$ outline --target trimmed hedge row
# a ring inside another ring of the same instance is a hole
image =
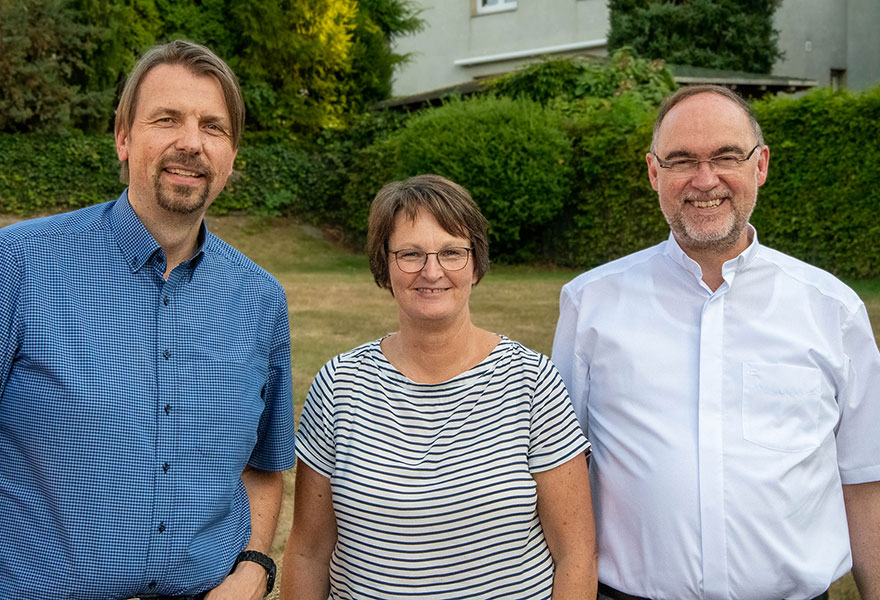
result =
[[[287,143],[245,141],[236,161],[236,174],[215,203],[214,210],[293,215],[342,228],[351,246],[363,245],[368,207],[373,195],[385,182],[423,172],[436,172],[467,186],[489,219],[493,261],[542,260],[585,269],[661,241],[669,233],[646,175],[644,155],[648,148],[655,109],[638,95],[626,94],[611,99],[544,107],[530,100],[488,97],[454,102],[413,115],[406,122],[364,127],[353,134],[330,137],[308,150]],[[880,220],[873,215],[880,205],[880,172],[870,160],[880,138],[880,87],[858,94],[820,90],[796,99],[774,97],[754,105],[771,151],[770,175],[761,192],[753,220],[764,243],[842,276],[864,278],[880,276]],[[111,199],[121,191],[112,136],[0,135],[0,211],[27,214],[71,209]]]
[[[797,99],[780,98],[758,102],[754,107],[771,152],[768,181],[761,189],[753,221],[761,236],[762,242],[840,275],[858,278],[877,277],[880,273],[880,171],[875,162],[880,140],[880,86],[859,94],[833,93],[826,88]]]
[[[118,196],[125,187],[119,180],[119,168],[113,135],[54,134],[0,134],[0,212],[24,215],[71,210],[109,200]],[[324,189],[325,172],[332,171],[325,163],[328,157],[324,155],[314,155],[288,144],[270,143],[243,145],[236,159],[235,172],[213,206],[213,210],[220,212],[242,211],[270,215],[284,214],[321,215],[324,208],[323,199],[310,193],[313,188]]]
[[[119,180],[119,171],[113,136],[108,135],[0,134],[0,212],[26,214],[65,211],[106,201],[117,196],[124,187]]]
[[[569,123],[568,130],[575,147],[575,172],[574,193],[570,196],[563,213],[556,223],[555,246],[550,249],[550,254],[558,264],[576,267],[593,267],[657,243],[667,237],[669,231],[646,173],[645,153],[649,147],[656,109],[633,96],[625,95],[596,104],[592,110],[581,113]]]

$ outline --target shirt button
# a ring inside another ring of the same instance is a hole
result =
[[[166,404],[164,407],[164,411],[166,414],[170,414],[172,407],[170,404]]]
[[[162,466],[163,472],[167,472],[168,471],[170,467],[169,463],[165,462]]]
[[[169,299],[166,295],[163,299],[163,303],[166,307],[169,303]]]
[[[158,527],[158,531],[159,533],[163,533],[165,531],[166,527],[163,521],[162,523],[160,523]]]
[[[151,589],[155,588],[157,586],[157,582],[155,580],[148,582],[148,587]]]
[[[170,356],[170,351],[167,349],[165,349],[163,353],[163,357],[167,360]]]

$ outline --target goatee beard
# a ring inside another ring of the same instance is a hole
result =
[[[750,206],[732,205],[732,210],[728,217],[729,221],[715,231],[704,229],[705,223],[700,222],[698,217],[696,222],[689,221],[680,211],[673,215],[664,215],[670,227],[679,243],[691,250],[702,251],[725,252],[736,245],[741,238],[743,231],[747,228],[754,206],[754,201]],[[728,190],[717,190],[710,193],[689,193],[682,196],[683,201],[706,201],[716,199],[733,203],[733,194]]]
[[[155,192],[158,205],[169,212],[185,215],[196,213],[204,208],[208,202],[210,191],[210,187],[206,186],[196,196],[196,190],[193,186],[179,185],[171,185],[171,193],[166,193],[157,177],[155,184]]]
[[[192,214],[203,210],[209,201],[214,177],[214,172],[195,155],[183,153],[167,157],[159,164],[157,173],[154,179],[154,187],[157,204],[162,208],[170,212],[185,215]],[[187,170],[199,173],[204,180],[201,190],[194,186],[175,184],[171,185],[169,190],[161,184],[161,174],[169,164],[179,165]]]

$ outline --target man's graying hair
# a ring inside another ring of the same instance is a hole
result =
[[[126,80],[115,115],[115,131],[117,135],[130,132],[133,124],[138,100],[140,87],[150,70],[160,65],[182,65],[196,75],[214,77],[221,86],[230,120],[232,148],[238,149],[243,129],[245,116],[245,108],[238,80],[226,63],[206,47],[189,41],[178,40],[153,47],[142,56]],[[121,164],[120,178],[126,185],[129,181],[129,170],[127,160]]]
[[[723,97],[737,104],[746,113],[755,135],[757,144],[765,145],[761,129],[749,104],[738,94],[723,86],[706,84],[682,87],[673,94],[664,100],[659,109],[657,118],[654,124],[651,146],[651,152],[655,151],[655,147],[660,127],[665,116],[671,109],[684,100],[699,94],[712,93]]]

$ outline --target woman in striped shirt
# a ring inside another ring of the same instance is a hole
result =
[[[282,587],[283,599],[347,599],[456,598],[553,600],[595,598],[597,585],[594,529],[585,454],[590,447],[579,428],[562,381],[547,357],[472,324],[468,304],[471,289],[489,268],[486,221],[465,189],[439,176],[425,175],[384,186],[371,207],[368,241],[371,269],[378,285],[390,290],[398,305],[400,330],[331,359],[317,375],[308,395],[297,434],[297,469],[293,528],[285,552]]]

